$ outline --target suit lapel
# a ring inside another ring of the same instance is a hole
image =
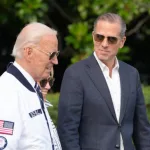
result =
[[[98,90],[104,99],[106,103],[107,104],[110,111],[115,120],[117,121],[115,112],[114,107],[112,101],[112,100],[109,89],[108,88],[106,81],[101,69],[98,64],[93,54],[92,56],[87,59],[88,60],[86,66],[86,70],[93,83],[95,84],[95,86]]]
[[[121,123],[125,114],[126,109],[129,98],[128,98],[130,86],[129,88],[129,78],[127,74],[128,71],[127,71],[125,66],[122,65],[125,65],[121,62],[119,62],[120,67],[119,68],[120,79],[121,93],[121,102],[120,117],[119,122]]]

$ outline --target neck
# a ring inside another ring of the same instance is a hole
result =
[[[21,58],[16,58],[15,61],[27,72],[32,76],[35,81],[36,81],[33,76],[32,71],[29,71],[32,69],[28,67],[31,65],[27,64],[27,63],[23,58],[19,59]]]
[[[109,71],[109,76],[112,77],[112,71],[116,63],[116,59],[111,60],[113,61],[107,62],[102,62],[108,67]]]

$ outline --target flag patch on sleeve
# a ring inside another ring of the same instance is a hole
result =
[[[7,121],[1,120],[0,121],[0,134],[4,134],[13,135],[14,126],[14,122]]]

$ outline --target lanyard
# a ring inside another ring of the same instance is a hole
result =
[[[47,125],[49,132],[52,143],[52,150],[54,150],[54,144],[53,139],[51,134],[49,125],[47,117],[45,111],[44,102],[42,94],[40,90],[40,88],[36,82],[35,87],[35,89],[40,102],[41,107],[44,114],[44,115]]]

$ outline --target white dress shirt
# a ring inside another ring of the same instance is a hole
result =
[[[119,64],[117,59],[116,57],[115,64],[115,65],[113,69],[112,70],[112,74],[110,78],[109,73],[109,68],[100,60],[98,58],[95,52],[94,51],[94,55],[101,69],[107,83],[109,89],[113,104],[116,115],[116,117],[119,123],[120,114],[121,102],[121,88],[120,83],[119,68]],[[120,135],[120,150],[124,150],[123,142],[121,134]]]

